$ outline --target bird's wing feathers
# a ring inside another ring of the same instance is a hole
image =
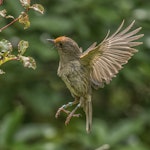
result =
[[[82,54],[80,57],[81,61],[82,64],[91,66],[92,67],[91,69],[90,76],[92,83],[95,88],[102,87],[104,86],[104,83],[109,84],[111,80],[118,72],[122,67],[122,65],[126,64],[131,57],[137,50],[132,47],[142,44],[142,42],[135,42],[135,41],[143,36],[143,34],[136,35],[141,29],[141,27],[138,28],[132,31],[130,31],[131,27],[133,26],[135,21],[132,22],[128,27],[121,31],[119,31],[123,28],[124,21],[123,21],[115,33],[110,36],[109,35],[109,31],[105,38],[100,44],[96,46],[96,42],[92,45],[84,52]]]

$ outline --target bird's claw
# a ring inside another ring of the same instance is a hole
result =
[[[79,114],[72,114],[70,113],[66,119],[65,124],[66,125],[68,125],[72,117],[79,117],[83,115]]]
[[[65,109],[68,108],[70,106],[71,106],[77,103],[79,101],[76,101],[72,102],[67,103],[69,104],[64,105],[57,110],[59,111],[57,111],[55,116],[57,119],[60,114],[62,110],[64,112],[68,115],[65,122],[65,125],[69,124],[71,118],[74,117],[79,117],[82,115],[80,114],[75,114],[75,112],[80,106],[80,104],[79,104],[75,107],[76,108],[71,111],[71,112]]]
[[[65,109],[61,107],[61,109],[60,107],[56,113],[55,117],[58,118],[61,112],[62,111],[69,115],[67,118],[69,117],[71,112],[67,110],[65,110]],[[80,117],[82,115],[80,114],[74,114],[70,116],[74,117]],[[69,121],[71,119],[70,117]],[[66,120],[67,120],[67,119],[66,118]]]
[[[56,113],[55,117],[58,118],[59,114],[60,116],[61,111],[65,112],[66,114],[70,114],[70,111],[66,110],[62,107],[61,108],[60,107]]]
[[[73,101],[75,102],[70,102],[60,107],[57,112],[55,116],[57,119],[60,114],[62,110],[64,112],[67,114],[70,114],[71,112],[65,109],[67,108],[71,106],[72,106],[77,103],[77,100]]]

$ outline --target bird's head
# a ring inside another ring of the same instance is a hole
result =
[[[47,39],[47,40],[55,45],[60,55],[66,55],[75,56],[79,56],[81,53],[81,51],[78,45],[75,41],[68,37],[64,36],[60,36],[60,37],[55,38],[57,39]]]

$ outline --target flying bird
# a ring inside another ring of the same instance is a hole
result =
[[[109,84],[113,77],[116,77],[116,74],[122,69],[124,64],[128,63],[128,60],[138,51],[135,47],[142,44],[142,42],[135,41],[144,36],[144,34],[138,34],[142,27],[136,28],[138,29],[131,30],[135,22],[134,20],[130,25],[123,29],[124,21],[123,21],[117,30],[111,36],[109,31],[105,38],[100,44],[94,43],[86,50],[83,52],[76,42],[70,38],[65,36],[61,36],[55,39],[47,39],[55,45],[57,50],[60,57],[59,65],[57,74],[64,82],[69,90],[71,94],[74,99],[74,101],[66,104],[59,108],[56,114],[56,119],[60,115],[61,111],[65,112],[68,115],[66,119],[65,124],[67,125],[72,117],[78,117],[81,115],[75,113],[78,108],[83,108],[86,116],[86,130],[88,133],[91,131],[92,121],[92,97],[91,99],[93,89],[103,88],[105,84]],[[74,105],[75,107],[72,111],[68,111],[67,108]]]

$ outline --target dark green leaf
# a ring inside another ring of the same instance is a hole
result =
[[[45,137],[52,138],[55,136],[56,136],[57,131],[56,131],[54,127],[53,127],[49,124],[43,124],[33,123],[35,124],[30,124],[26,125],[19,130],[15,135],[14,139],[16,140],[14,141],[25,142],[31,140],[35,138],[41,137],[41,136]]]
[[[22,116],[23,118],[24,111],[22,107],[17,108],[14,112],[9,113],[7,116],[6,115],[2,121],[1,125],[0,136],[0,146],[7,146],[9,145],[9,141],[10,141],[12,137],[14,132],[18,129],[18,126],[21,122]]]

